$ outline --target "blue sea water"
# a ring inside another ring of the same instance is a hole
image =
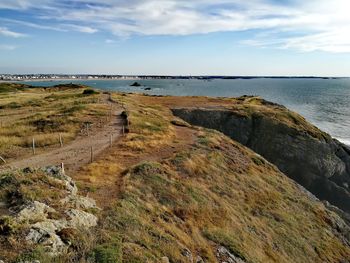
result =
[[[327,132],[339,140],[350,145],[350,78],[330,79],[283,79],[257,78],[255,79],[213,80],[208,81],[204,80],[138,80],[143,85],[152,89],[146,92],[143,87],[129,87],[133,80],[88,80],[84,81],[80,80],[68,81],[38,81],[32,82],[29,84],[40,86],[48,86],[65,83],[80,83],[104,90],[116,91],[145,93],[157,95],[196,96],[231,97],[245,95],[258,95],[267,100],[281,104],[301,114],[309,121],[321,129]]]

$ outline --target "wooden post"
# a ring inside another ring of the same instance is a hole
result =
[[[4,163],[6,164],[6,162],[4,158],[0,156],[0,160]]]
[[[59,135],[60,147],[63,147],[63,143],[62,136],[60,133]]]
[[[94,162],[93,161],[93,148],[92,145],[90,151],[91,149],[91,156],[90,163]]]
[[[33,136],[32,145],[33,155],[37,154],[36,153],[35,148],[35,139]]]
[[[87,122],[86,125],[87,136],[89,136],[89,126]]]
[[[64,164],[65,163],[61,163],[61,170],[63,174],[65,173]]]
[[[113,139],[113,135],[111,133],[110,138],[110,147],[112,147]]]

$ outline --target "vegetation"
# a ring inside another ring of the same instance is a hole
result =
[[[85,262],[158,262],[165,256],[172,262],[189,262],[200,258],[206,262],[217,262],[218,247],[223,246],[236,256],[247,262],[342,262],[350,257],[350,248],[335,227],[338,217],[326,209],[323,204],[312,199],[293,182],[260,156],[218,132],[195,127],[174,118],[170,110],[173,105],[220,105],[233,108],[241,114],[270,114],[280,121],[286,118],[288,125],[295,125],[312,133],[318,131],[298,117],[294,121],[279,106],[269,105],[257,98],[226,99],[188,98],[179,100],[173,97],[159,97],[114,93],[111,98],[125,107],[125,116],[129,132],[93,163],[88,165],[72,176],[82,191],[95,199],[102,210],[97,212],[99,224],[91,238],[82,234],[62,233],[68,240],[74,238],[71,253],[57,258],[51,258],[52,262],[66,262],[70,260]],[[63,120],[72,120],[71,127],[80,127],[82,115],[97,114],[97,107],[102,113],[104,108],[95,101],[101,95],[83,96],[81,90],[68,90],[62,91],[18,92],[15,98],[8,96],[6,103],[13,101],[21,105],[21,109],[27,109],[28,97],[32,100],[51,96],[52,102],[37,107],[36,112],[44,115],[46,122],[39,121],[28,113],[14,118],[19,138],[23,138],[22,133],[27,132],[29,137],[35,132],[51,134],[64,124],[57,115],[63,114]],[[60,199],[61,191],[47,190],[58,187],[39,172],[27,174],[20,172],[1,175],[0,180],[0,201],[8,202],[25,199],[54,203]],[[7,237],[1,236],[0,249],[9,258],[16,258],[19,254],[26,255],[31,259],[40,259],[45,263],[45,256],[38,247],[25,247],[16,233],[23,226],[15,226],[5,217],[0,223],[0,231],[6,232]],[[0,96],[0,105],[6,104],[4,99]],[[13,115],[19,114],[18,108]],[[5,134],[1,128],[1,137]]]
[[[188,250],[194,259],[200,257],[206,262],[217,262],[217,248],[223,246],[236,256],[248,262],[337,262],[350,257],[350,248],[341,240],[333,226],[337,216],[327,210],[322,204],[311,199],[298,186],[265,160],[246,148],[217,132],[193,127],[189,125],[177,125],[167,106],[171,98],[159,98],[136,95],[114,95],[115,99],[121,102],[127,107],[130,124],[130,133],[112,150],[98,162],[88,167],[77,176],[78,181],[84,181],[87,190],[91,185],[98,187],[91,193],[104,207],[100,228],[102,232],[115,233],[121,237],[122,257],[123,262],[159,262],[160,258],[167,256],[173,262],[188,262]],[[110,170],[106,167],[116,167]]]
[[[91,89],[87,89],[83,86],[71,85],[62,85],[51,88],[35,88],[20,84],[7,84],[1,83],[0,88],[0,155],[7,160],[19,157],[30,153],[33,138],[35,138],[37,148],[45,147],[58,146],[60,142],[59,137],[61,136],[64,142],[69,142],[82,133],[86,123],[98,123],[105,122],[108,114],[109,108],[102,95]]]

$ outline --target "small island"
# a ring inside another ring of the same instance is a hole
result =
[[[134,87],[140,87],[143,85],[139,84],[141,83],[135,82],[129,86]]]

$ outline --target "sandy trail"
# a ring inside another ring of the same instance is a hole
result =
[[[88,136],[79,136],[73,141],[63,147],[52,150],[27,158],[21,160],[17,160],[7,164],[6,166],[0,167],[0,170],[4,170],[10,168],[41,167],[53,165],[59,165],[63,162],[67,173],[77,170],[91,161],[91,147],[93,150],[93,155],[95,160],[106,148],[110,147],[111,136],[112,134],[112,142],[116,141],[122,134],[123,120],[120,116],[122,109],[118,104],[114,103],[113,106],[113,110],[110,122],[101,128],[93,128]],[[108,102],[107,97],[105,102]]]

